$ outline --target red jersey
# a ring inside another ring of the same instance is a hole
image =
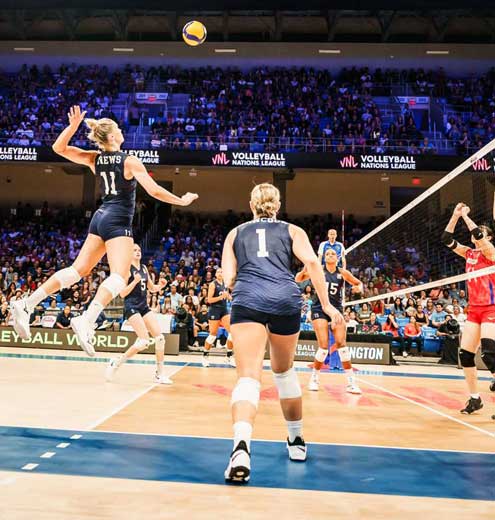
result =
[[[495,274],[491,274],[472,279],[467,281],[469,306],[486,306],[495,304]],[[495,265],[495,261],[490,260],[484,256],[481,250],[475,249],[468,249],[466,253],[466,272],[469,273]]]

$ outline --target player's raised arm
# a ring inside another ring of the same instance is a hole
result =
[[[237,260],[235,254],[233,245],[237,233],[235,229],[234,229],[229,232],[226,238],[224,244],[222,256],[222,266],[224,282],[226,288],[232,289],[234,285],[237,272]]]
[[[461,215],[471,234],[471,235],[475,242],[477,247],[482,250],[484,256],[490,260],[495,261],[495,247],[488,233],[486,232],[488,228],[484,226],[479,227],[469,216],[470,210],[469,206],[464,206],[461,210]]]
[[[462,216],[462,208],[465,206],[464,203],[458,203],[455,208],[451,217],[443,233],[441,238],[444,245],[460,256],[465,258],[467,252],[470,248],[459,243],[454,239],[453,234],[455,230],[457,223]]]
[[[70,141],[77,131],[81,123],[84,119],[86,111],[81,112],[80,107],[76,105],[71,107],[68,114],[69,124],[61,133],[53,144],[52,147],[53,151],[59,155],[75,163],[87,166],[94,172],[95,159],[99,152],[86,150],[73,146],[69,146]]]
[[[293,251],[295,255],[305,266],[322,306],[324,312],[332,318],[333,323],[337,324],[342,323],[343,318],[339,311],[334,306],[330,304],[328,293],[326,287],[326,283],[323,271],[320,263],[312,247],[306,232],[302,229],[291,224],[289,228],[289,232],[293,240]]]
[[[180,198],[159,185],[151,178],[142,162],[137,157],[129,156],[126,160],[126,168],[149,195],[162,202],[180,206],[187,206],[197,199],[198,195],[194,193],[187,193]]]

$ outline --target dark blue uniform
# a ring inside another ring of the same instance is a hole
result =
[[[237,260],[237,273],[233,296],[231,323],[256,322],[267,326],[272,333],[284,335],[294,334],[300,330],[301,308],[302,301],[300,292],[291,269],[293,255],[292,250],[292,239],[289,233],[289,224],[275,219],[261,218],[244,224],[238,227],[233,249]]]
[[[323,267],[330,303],[342,313],[342,291],[345,281],[338,268],[333,273],[327,270],[326,266]],[[311,310],[311,319],[325,319],[330,322],[331,318],[323,312],[322,306],[317,294],[315,293],[312,299],[313,302]]]
[[[89,227],[89,233],[98,235],[105,241],[122,236],[132,237],[132,225],[135,209],[136,187],[137,183],[135,179],[127,180],[124,176],[124,164],[128,155],[123,152],[102,152],[96,157],[95,174],[100,180],[100,184],[102,196],[102,205],[94,214]]]
[[[144,316],[151,311],[147,303],[147,284],[149,276],[146,267],[141,264],[138,270],[134,265],[131,265],[130,272],[130,277],[128,281],[128,285],[132,282],[136,273],[141,274],[141,280],[127,296],[124,301],[124,315],[125,319],[129,319],[132,315],[137,314]]]
[[[216,321],[217,320],[221,320],[224,316],[228,314],[227,303],[225,299],[224,299],[210,305],[208,311],[208,320]],[[220,283],[216,280],[212,281],[215,285],[215,289],[213,297],[218,297],[223,294],[226,290],[224,283]]]

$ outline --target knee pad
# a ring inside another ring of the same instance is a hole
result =
[[[54,278],[60,283],[62,289],[68,288],[80,281],[81,277],[77,270],[72,266],[71,267],[65,268],[59,271],[54,274]]]
[[[273,373],[274,378],[276,386],[278,390],[280,400],[281,399],[287,399],[301,397],[302,393],[298,378],[294,368],[292,368],[287,371],[283,373]]]
[[[346,346],[339,349],[337,349],[337,351],[339,354],[340,358],[342,362],[350,362],[351,360],[351,354],[349,348]]]
[[[216,340],[216,336],[210,334],[206,339],[206,343],[212,345],[214,344]]]
[[[142,339],[138,338],[133,345],[133,347],[134,347],[140,351],[144,350],[148,347],[149,343],[149,340],[147,339]]]
[[[322,363],[324,362],[326,358],[328,353],[327,349],[318,348],[318,349],[315,355],[315,361],[321,362]]]
[[[475,354],[466,350],[462,349],[460,349],[459,353],[460,363],[461,361],[461,366],[465,368],[470,368],[475,367]]]
[[[127,285],[124,279],[119,274],[115,273],[111,273],[109,277],[102,282],[101,287],[104,287],[112,296],[114,299]]]
[[[260,382],[252,378],[248,377],[240,377],[235,387],[232,392],[231,400],[231,404],[233,405],[238,402],[243,401],[247,401],[253,405],[257,409],[259,401],[260,393]]]
[[[488,338],[481,338],[481,357],[484,363],[490,372],[495,373],[495,340]]]
[[[164,351],[165,345],[165,338],[162,333],[158,336],[154,337],[155,347],[155,351],[160,350]]]

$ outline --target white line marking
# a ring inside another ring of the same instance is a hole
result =
[[[0,481],[0,485],[8,485],[13,483],[18,479],[15,477],[8,477],[1,480]]]
[[[40,465],[35,463],[30,463],[28,464],[27,464],[21,468],[22,470],[31,471]]]
[[[138,399],[146,394],[151,390],[157,386],[163,386],[158,383],[154,383],[146,388],[142,390],[119,406],[114,409],[103,417],[92,423],[82,430],[90,431],[88,430],[93,430],[110,418],[118,413],[124,409]],[[189,362],[184,365],[177,367],[172,373],[168,374],[168,377],[171,377],[179,372],[179,371],[188,366]]]
[[[393,396],[415,405],[454,422],[474,430],[490,437],[495,438],[495,433],[489,431],[451,416],[441,411],[424,404],[417,402],[412,399],[387,389],[387,388],[381,386],[364,380],[360,378],[356,378],[363,383],[376,388],[385,392]],[[439,450],[433,450],[436,451],[441,451]]]
[[[40,456],[40,458],[47,459],[51,458],[57,453],[55,452],[46,452]]]
[[[486,451],[467,451],[451,449],[446,449],[419,447],[393,446],[383,445],[357,444],[329,442],[308,441],[308,445],[336,446],[349,447],[358,447],[384,449],[401,450],[443,452],[455,453],[478,454],[483,454],[494,455],[494,452]],[[153,433],[131,432],[104,430],[98,430],[98,433],[121,434],[125,435],[150,436],[184,438],[206,439],[223,440],[227,440],[231,441],[232,437],[220,437],[193,435]],[[264,442],[285,444],[287,441],[280,440],[257,438],[253,438],[253,442]]]
[[[64,449],[68,447],[72,443],[61,443],[56,446],[58,448]]]
[[[71,436],[70,439],[75,440],[77,440],[81,438],[83,436],[79,434],[75,434]]]

